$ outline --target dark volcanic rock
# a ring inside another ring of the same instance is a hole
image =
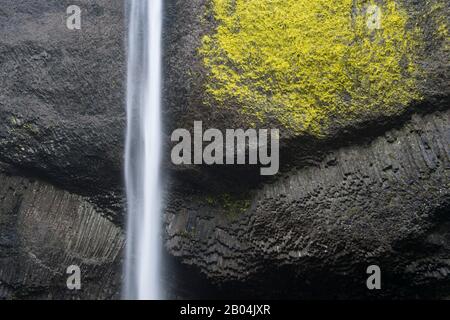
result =
[[[448,40],[437,32],[448,16],[449,6],[441,1],[417,2],[400,1],[407,11],[410,19],[408,28],[420,27],[423,44],[417,59],[422,73],[417,82],[423,100],[394,117],[374,116],[369,113],[342,126],[331,126],[326,139],[301,136],[281,141],[281,175],[271,180],[262,180],[254,168],[208,167],[183,168],[174,173],[166,213],[166,246],[170,254],[194,269],[198,269],[220,289],[215,293],[220,297],[254,297],[299,298],[387,297],[429,297],[448,296],[450,263],[449,239],[449,147],[450,137]],[[233,105],[223,109],[205,105],[205,86],[208,74],[198,53],[203,35],[214,33],[214,23],[208,0],[174,1],[167,3],[165,72],[166,82],[164,95],[168,134],[176,127],[191,129],[193,120],[202,120],[205,127],[224,128],[249,127]],[[383,292],[369,293],[365,285],[367,266],[377,264],[383,269]]]
[[[109,220],[121,221],[123,215],[122,200],[122,167],[125,118],[124,97],[125,64],[124,51],[125,39],[124,2],[119,0],[79,1],[52,0],[34,1],[19,1],[7,0],[2,2],[0,10],[0,23],[2,34],[0,41],[0,162],[10,164],[4,170],[18,177],[0,174],[0,298],[118,298],[120,292],[123,237],[121,228]],[[72,292],[66,289],[66,268],[73,263],[82,268],[82,291]],[[66,8],[74,3],[82,8],[82,30],[69,30],[66,26]],[[43,181],[48,181],[69,191],[62,190]],[[33,176],[34,182],[18,176]]]
[[[369,116],[332,131],[326,140],[302,137],[282,142],[281,174],[270,180],[261,180],[255,168],[215,167],[175,168],[169,165],[170,178],[165,219],[165,244],[169,267],[165,276],[173,297],[247,297],[334,298],[375,296],[430,298],[448,296],[450,290],[449,149],[450,135],[448,47],[436,31],[443,12],[449,8],[430,10],[437,1],[415,2],[408,4],[413,22],[423,30],[424,47],[418,62],[425,71],[418,80],[422,101],[397,118]],[[0,171],[0,298],[119,298],[123,241],[122,168],[125,121],[125,2],[118,0],[22,0],[3,0],[0,11]],[[176,127],[190,128],[194,120],[203,120],[205,127],[227,128],[247,126],[236,110],[214,109],[204,105],[205,70],[197,51],[203,35],[211,32],[214,23],[208,13],[209,0],[166,0],[164,68],[165,72],[164,109],[166,136]],[[365,288],[366,266],[377,263],[382,269],[383,291],[370,294]],[[82,267],[82,292],[67,292],[65,270],[72,263]],[[67,6],[73,3],[82,7],[82,31],[69,31],[65,23]]]
[[[282,139],[314,138],[315,143],[321,142],[316,135],[305,131],[295,133],[276,120],[276,115],[269,116],[263,122],[253,119],[251,114],[241,112],[243,103],[231,98],[224,103],[206,93],[207,84],[212,81],[210,76],[213,72],[204,65],[204,58],[200,51],[205,36],[213,37],[220,22],[215,20],[213,0],[195,0],[189,1],[171,0],[166,2],[166,21],[164,31],[165,55],[164,54],[165,78],[164,96],[166,128],[169,135],[175,127],[191,129],[194,120],[203,121],[205,127],[223,129],[228,128],[271,127],[280,129]],[[449,103],[450,85],[450,66],[448,62],[450,58],[447,24],[450,7],[444,0],[420,1],[410,1],[398,0],[397,3],[408,17],[405,30],[399,29],[396,33],[406,37],[407,32],[416,28],[420,31],[415,44],[417,50],[413,59],[418,71],[415,89],[421,98],[411,100],[410,105],[397,104],[392,112],[382,112],[385,107],[381,101],[379,108],[363,110],[347,117],[333,116],[330,123],[319,136],[334,139],[338,138],[347,131],[364,130],[370,123],[380,125],[389,123],[398,116],[419,110],[429,112],[443,106],[447,107]],[[316,56],[312,54],[307,57],[311,63],[322,63],[326,66],[330,61],[315,60]],[[402,74],[407,72],[405,62],[398,61]],[[233,64],[238,77],[245,69]],[[368,74],[350,74],[347,76],[367,78]],[[215,79],[217,87],[221,89],[221,80]],[[321,31],[317,30],[312,36],[320,37]],[[258,102],[254,102],[254,110],[259,110]],[[259,24],[256,33],[266,26]],[[356,106],[350,103],[347,107],[353,110]],[[387,92],[379,92],[376,98],[382,96]],[[261,53],[261,60],[266,59],[265,53]],[[231,3],[229,15],[234,14]],[[231,62],[224,58],[224,66]],[[243,81],[242,86],[248,85],[250,91],[252,87]],[[353,1],[361,5],[366,1]],[[314,54],[320,55],[321,47]],[[258,10],[256,4],[251,10]],[[239,27],[234,31],[239,34]],[[361,87],[361,94],[366,90]],[[395,81],[391,87],[396,88]],[[261,75],[256,72],[255,78]],[[419,101],[425,102],[417,106]],[[252,53],[259,52],[257,48]],[[344,93],[342,99],[347,99]],[[233,17],[238,21],[240,17]],[[275,81],[275,88],[279,84]],[[327,113],[328,108],[322,112]]]
[[[222,295],[236,298],[236,287],[243,296],[306,298],[333,298],[377,296],[433,298],[448,292],[450,280],[450,248],[449,243],[450,227],[450,110],[425,116],[416,116],[402,128],[390,131],[370,143],[333,150],[321,163],[291,171],[247,195],[247,203],[227,195],[228,200],[216,192],[209,194],[207,186],[203,191],[193,192],[186,186],[173,196],[167,210],[167,234],[166,245],[171,254],[178,257],[186,264],[196,266],[215,283],[223,286]],[[370,294],[365,285],[366,269],[371,264],[379,265],[383,273],[383,291]],[[224,192],[234,193],[233,189]]]
[[[121,258],[124,241],[122,230],[96,211],[91,204],[80,196],[56,188],[46,183],[0,174],[0,231],[0,299],[107,299],[120,297],[121,269]],[[81,270],[81,290],[69,291],[66,284],[68,276],[66,269],[72,265],[78,265]]]
[[[80,192],[117,189],[122,179],[121,168],[125,119],[124,98],[124,34],[125,26],[123,1],[118,0],[80,1],[18,1],[8,0],[2,2],[0,20],[2,31],[0,46],[0,160],[45,177],[68,189]],[[66,7],[77,3],[82,9],[82,30],[69,30],[66,26]]]
[[[166,248],[183,263],[198,269],[220,288],[217,296],[246,297],[336,298],[373,296],[408,297],[434,297],[448,294],[450,250],[448,245],[449,183],[449,149],[450,135],[448,42],[437,31],[448,15],[449,6],[441,1],[417,2],[400,1],[408,13],[410,21],[408,28],[420,27],[423,44],[417,57],[422,73],[418,80],[418,89],[423,97],[421,103],[412,105],[395,117],[374,116],[369,113],[344,125],[331,126],[326,139],[302,136],[282,141],[281,175],[271,180],[262,180],[252,168],[224,168],[197,167],[175,173],[166,213]],[[204,87],[208,76],[198,52],[202,35],[214,33],[215,23],[208,0],[198,0],[187,2],[173,0],[167,6],[165,73],[165,99],[168,134],[177,126],[190,129],[194,120],[202,120],[205,127],[224,128],[249,127],[233,105],[223,109],[205,105]],[[384,279],[382,292],[369,293],[365,287],[366,269],[371,263],[381,266]]]

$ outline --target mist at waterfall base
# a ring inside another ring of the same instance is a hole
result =
[[[160,187],[161,129],[160,109],[161,81],[161,54],[162,0],[130,0],[127,4],[129,26],[128,45],[127,104],[127,123],[125,171],[126,188],[128,208],[127,219],[127,240],[125,270],[124,299],[150,300],[163,298],[159,282],[161,265],[160,215]]]

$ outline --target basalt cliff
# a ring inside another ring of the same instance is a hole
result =
[[[163,280],[172,298],[328,298],[445,298],[450,296],[450,42],[448,32],[449,4],[445,1],[269,1],[165,0],[163,116],[164,120],[164,213],[162,217],[165,266]],[[82,9],[82,30],[69,30],[66,25],[68,0],[22,1],[4,0],[0,7],[0,217],[0,299],[120,299],[126,213],[123,174],[123,158],[125,126],[127,8],[125,0],[75,1]],[[280,128],[280,173],[272,177],[260,177],[258,166],[175,166],[170,162],[171,134],[176,127],[191,130],[194,121],[202,121],[205,128]],[[66,268],[78,264],[82,271],[82,290],[72,292],[66,288]],[[382,290],[368,291],[366,267],[377,264],[382,272]]]

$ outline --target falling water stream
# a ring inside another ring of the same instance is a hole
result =
[[[162,0],[129,0],[128,68],[127,87],[127,124],[125,172],[128,208],[127,229],[127,241],[125,271],[125,284],[124,295],[126,299],[160,299],[162,294],[159,282],[161,265],[160,248],[160,183],[159,179],[161,150],[161,128],[160,109],[161,87],[161,56]]]

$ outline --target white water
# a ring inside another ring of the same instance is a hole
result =
[[[125,172],[128,208],[126,261],[125,266],[125,287],[124,294],[126,299],[161,299],[160,276],[161,261],[160,250],[161,245],[160,240],[160,183],[159,178],[161,151],[161,136],[160,109],[161,87],[161,56],[162,0],[129,0],[128,74],[127,83],[127,127]]]

